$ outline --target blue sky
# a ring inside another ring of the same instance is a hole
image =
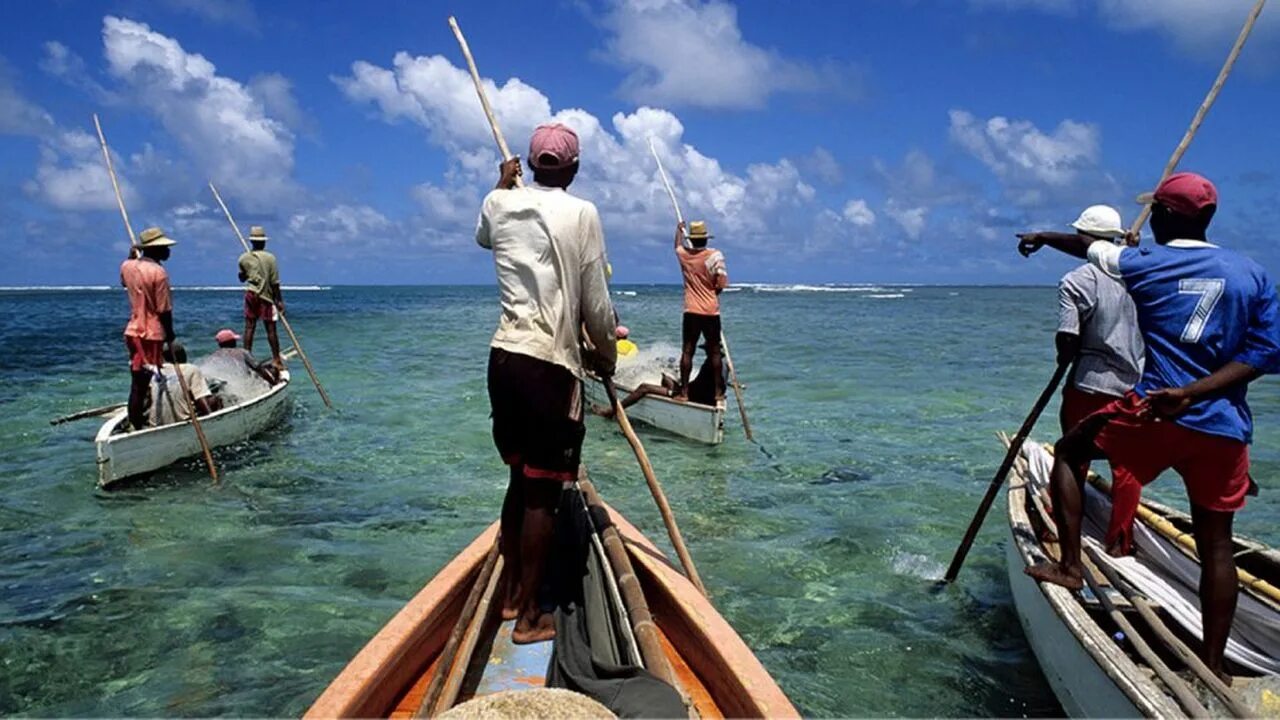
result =
[[[687,218],[708,220],[736,281],[788,282],[1045,283],[1072,264],[1056,256],[1022,260],[1013,250],[1014,231],[1061,227],[1088,203],[1109,202],[1132,218],[1132,197],[1152,184],[1208,88],[1253,1],[1249,0],[862,0],[847,3],[644,0],[453,3],[254,2],[250,0],[68,1],[0,4],[0,252],[0,285],[113,283],[126,243],[90,118],[101,114],[136,230],[157,223],[180,241],[168,266],[177,284],[233,284],[237,244],[205,184],[213,178],[241,223],[266,225],[286,283],[491,283],[491,262],[470,238],[480,200],[494,179],[497,156],[446,18],[454,12],[467,35],[513,151],[523,153],[531,127],[553,116],[581,132],[583,169],[573,191],[598,203],[618,282],[679,282],[669,248],[673,215],[647,147],[652,138],[672,175]],[[1280,250],[1271,240],[1280,205],[1273,118],[1279,105],[1280,8],[1265,12],[1239,65],[1182,164],[1217,181],[1222,201],[1213,236],[1278,270]]]

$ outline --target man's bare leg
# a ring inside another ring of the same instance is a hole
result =
[[[273,356],[273,362],[277,368],[282,369],[284,365],[280,350],[278,337],[277,333],[276,322],[272,320],[264,320],[263,323],[265,327],[268,340]]]
[[[554,511],[560,495],[561,485],[558,481],[525,478],[523,482],[524,506],[520,547],[521,563],[519,598],[520,614],[512,633],[512,641],[517,644],[528,644],[550,640],[555,637],[554,618],[551,613],[543,613],[538,602],[538,592],[547,566],[554,534]]]
[[[500,551],[503,558],[506,581],[501,614],[503,620],[516,619],[519,613],[519,580],[521,572],[520,553],[521,530],[524,508],[522,488],[525,481],[516,464],[510,467],[509,485],[505,496],[501,514]]]
[[[1025,573],[1039,581],[1053,583],[1076,591],[1083,587],[1083,567],[1081,561],[1081,538],[1083,514],[1083,477],[1076,473],[1091,458],[1093,439],[1100,427],[1085,428],[1081,425],[1058,441],[1055,447],[1055,460],[1051,474],[1050,491],[1054,520],[1057,526],[1060,557],[1058,562],[1049,561],[1025,568]]]
[[[1227,684],[1231,684],[1231,677],[1224,672],[1224,653],[1236,608],[1238,596],[1237,572],[1233,554],[1232,531],[1234,513],[1208,510],[1191,503],[1193,530],[1198,554],[1201,560],[1201,575],[1199,587],[1204,638],[1201,656],[1207,666]]]
[[[243,346],[246,351],[252,353],[252,349],[256,325],[256,318],[245,318],[245,327],[243,335]]]

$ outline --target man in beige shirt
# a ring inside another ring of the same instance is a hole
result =
[[[517,622],[511,638],[519,644],[550,640],[555,634],[553,615],[539,606],[537,594],[548,560],[553,531],[553,519],[563,483],[576,478],[584,432],[581,380],[583,372],[582,329],[594,350],[592,364],[599,374],[612,374],[616,360],[615,317],[608,293],[603,235],[596,206],[566,193],[578,170],[578,137],[567,125],[551,124],[535,128],[530,144],[529,165],[535,175],[532,187],[516,187],[521,165],[517,157],[502,163],[498,186],[485,198],[476,234],[477,244],[493,252],[502,312],[491,345],[488,374],[495,446],[510,469],[510,481],[502,513],[502,554],[510,576],[502,615]]]

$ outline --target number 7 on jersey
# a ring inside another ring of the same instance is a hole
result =
[[[1193,294],[1199,296],[1193,311],[1181,335],[1180,340],[1185,343],[1194,344],[1199,342],[1208,320],[1225,289],[1225,280],[1221,278],[1197,278],[1179,280],[1179,294]]]

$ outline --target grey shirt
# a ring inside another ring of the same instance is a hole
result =
[[[1086,264],[1066,274],[1059,283],[1059,318],[1058,331],[1078,335],[1080,339],[1080,352],[1072,377],[1074,386],[1081,390],[1120,397],[1133,387],[1141,377],[1145,350],[1137,320],[1136,309],[1123,284],[1093,265]]]

